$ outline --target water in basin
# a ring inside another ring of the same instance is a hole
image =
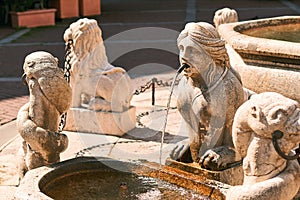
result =
[[[262,38],[279,40],[293,42],[300,43],[300,25],[299,23],[296,23],[292,24],[287,24],[272,26],[267,26],[255,27],[241,31],[244,34],[249,36]]]
[[[106,171],[85,171],[87,172],[74,173],[59,177],[47,183],[41,190],[45,194],[54,199],[74,200],[78,199],[101,200],[119,200],[128,199],[132,200],[136,199],[147,200],[156,200],[161,199],[165,200],[184,199],[210,199],[208,198],[189,190],[173,185],[169,183],[152,178],[143,176],[139,176],[131,173]]]

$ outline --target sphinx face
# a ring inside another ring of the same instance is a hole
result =
[[[194,77],[199,76],[202,72],[206,71],[209,66],[212,62],[212,59],[210,55],[202,48],[200,44],[197,44],[193,41],[187,36],[187,37],[183,38],[178,44],[179,52],[179,57],[181,65],[186,64],[191,67],[184,69],[184,75],[188,77]]]

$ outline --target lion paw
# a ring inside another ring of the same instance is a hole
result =
[[[224,146],[220,146],[212,149],[210,149],[207,151],[205,153],[200,159],[199,163],[201,167],[206,169],[213,170],[222,170],[228,167],[228,165],[239,161],[241,160],[241,157],[237,154],[233,148],[228,147]]]

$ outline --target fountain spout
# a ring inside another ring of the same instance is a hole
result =
[[[177,71],[177,74],[181,73],[185,68],[189,68],[190,66],[186,64],[184,64],[180,66]]]

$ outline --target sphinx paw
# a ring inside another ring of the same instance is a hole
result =
[[[201,167],[206,169],[213,170],[220,170],[220,166],[222,165],[221,158],[221,157],[218,153],[211,149],[207,151],[206,151],[204,155],[200,158],[199,163]]]
[[[220,146],[215,148],[207,150],[203,156],[201,157],[199,162],[200,166],[206,169],[213,170],[222,170],[226,168],[231,164],[235,163],[241,160],[241,157],[237,154],[233,148],[225,146]]]

